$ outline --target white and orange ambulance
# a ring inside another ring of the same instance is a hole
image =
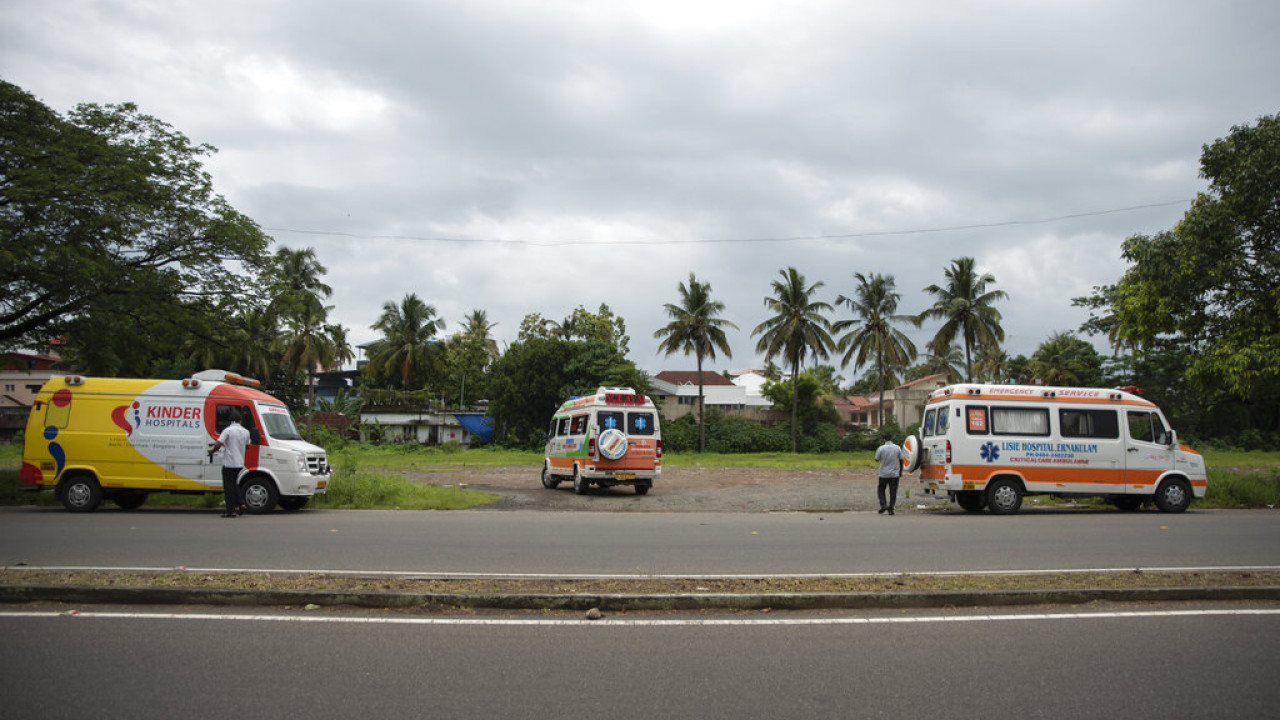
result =
[[[1158,407],[1129,389],[1108,389],[969,384],[960,384],[933,391],[926,404],[919,435],[904,442],[906,471],[920,470],[920,481],[928,489],[945,491],[964,509],[975,513],[985,508],[998,515],[1018,512],[1025,495],[1044,494],[1068,497],[1102,496],[1124,510],[1135,510],[1150,501],[1163,512],[1185,512],[1193,498],[1204,498],[1207,486],[1205,462],[1200,454],[1181,444]]]
[[[91,512],[106,498],[125,509],[138,508],[153,491],[186,494],[222,493],[221,448],[211,458],[208,451],[222,430],[236,417],[252,435],[239,485],[249,512],[268,513],[278,504],[288,511],[302,508],[313,495],[326,492],[330,470],[324,449],[303,441],[284,403],[257,389],[258,382],[219,370],[207,370],[182,380],[121,379],[68,376],[49,380],[36,396],[26,428],[20,483],[26,490],[52,489],[68,511]]]
[[[628,388],[599,387],[596,394],[568,399],[553,416],[546,443],[542,481],[545,488],[554,489],[564,480],[572,481],[575,494],[584,494],[591,483],[602,487],[631,484],[638,495],[646,495],[661,472],[662,444],[657,410],[651,399]]]

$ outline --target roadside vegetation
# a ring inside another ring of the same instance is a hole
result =
[[[438,487],[410,480],[405,474],[475,467],[518,466],[537,468],[543,460],[540,452],[487,447],[465,450],[453,446],[427,447],[413,444],[377,446],[349,443],[330,449],[330,460],[336,469],[327,495],[313,500],[314,506],[332,509],[378,509],[433,510],[464,509],[497,501],[496,496],[456,487]],[[1193,508],[1280,508],[1280,452],[1204,450],[1210,485],[1205,499],[1196,501]],[[871,451],[799,454],[783,451],[771,453],[664,453],[664,465],[675,468],[752,467],[777,470],[851,469],[875,467]],[[0,505],[56,505],[51,492],[31,493],[19,489],[20,444],[0,445]],[[221,495],[177,496],[160,493],[148,500],[148,506],[219,508]],[[1088,506],[1102,501],[1082,501]]]

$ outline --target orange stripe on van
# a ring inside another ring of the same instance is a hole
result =
[[[970,466],[953,466],[952,474],[962,476],[964,481],[985,482],[995,475],[1008,474],[1021,476],[1026,483],[1039,485],[1076,484],[1150,485],[1155,483],[1163,472],[1158,470],[1139,470],[1123,471],[1119,469],[1020,466],[1012,467],[1007,465],[997,466],[974,465]]]

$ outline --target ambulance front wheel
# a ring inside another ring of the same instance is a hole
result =
[[[1156,506],[1161,512],[1172,513],[1182,513],[1188,508],[1193,497],[1191,487],[1184,479],[1172,479],[1164,482],[1156,492],[1154,500]]]
[[[73,512],[91,512],[97,508],[103,497],[103,492],[100,485],[92,476],[84,474],[78,474],[64,480],[61,490],[61,500],[66,510]]]
[[[276,506],[279,498],[278,492],[273,482],[268,478],[261,476],[255,476],[244,481],[241,486],[241,494],[243,502],[249,513],[260,514],[270,513]]]
[[[561,481],[551,474],[549,466],[544,464],[541,480],[545,489],[556,489]]]
[[[1022,489],[1017,481],[1009,479],[998,479],[988,484],[986,492],[986,504],[992,514],[1006,515],[1017,513],[1022,503]]]

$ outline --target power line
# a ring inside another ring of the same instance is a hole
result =
[[[574,240],[539,242],[518,239],[508,240],[492,238],[469,238],[434,236],[390,235],[374,235],[334,231],[267,227],[262,229],[269,232],[370,240],[395,240],[465,244],[513,245],[535,247],[557,247],[583,245],[637,245],[641,246],[789,242],[854,239],[922,234],[930,234],[1005,227],[1042,225],[1074,219],[1110,215],[1142,210],[1189,204],[1191,199],[1179,200],[1102,210],[1077,213],[1037,219],[999,221],[973,224],[898,230],[868,231],[850,233],[750,238],[709,238],[686,240],[618,240],[614,241]]]

